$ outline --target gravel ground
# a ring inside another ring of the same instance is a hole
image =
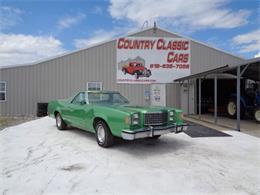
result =
[[[42,195],[73,194],[77,195],[96,194],[178,194],[260,194],[260,138],[233,131],[226,131],[233,136],[231,137],[191,138],[183,133],[166,135],[157,140],[118,141],[114,147],[107,149],[100,148],[96,143],[94,135],[80,130],[57,131],[55,125],[55,120],[47,117],[4,129],[0,133],[0,155],[1,159],[0,164],[1,170],[0,193],[4,195]]]
[[[28,121],[36,119],[35,117],[0,117],[0,131],[8,127],[17,125]]]

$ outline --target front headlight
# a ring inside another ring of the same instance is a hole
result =
[[[169,111],[169,121],[174,121],[175,115],[174,111]]]
[[[132,119],[131,122],[132,125],[139,125],[140,121],[140,114],[138,113],[134,113],[131,118]]]
[[[133,114],[133,118],[137,119],[138,117],[139,119],[139,115],[140,114],[137,113]]]

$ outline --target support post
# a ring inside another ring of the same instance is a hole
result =
[[[199,119],[201,119],[201,78],[199,78]]]
[[[217,75],[215,75],[214,78],[214,124],[217,124]]]
[[[237,101],[236,105],[238,106],[236,106],[237,110],[237,130],[240,131],[240,94],[241,96],[240,91],[240,66],[238,66],[237,69],[237,100],[235,101]]]
[[[187,114],[188,116],[190,112],[189,111],[189,101],[190,103],[189,98],[190,100],[189,95],[189,81],[188,79],[187,86]]]

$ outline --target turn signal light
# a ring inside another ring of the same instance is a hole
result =
[[[128,116],[126,116],[124,122],[125,120],[125,124],[130,125],[131,121],[130,117]]]

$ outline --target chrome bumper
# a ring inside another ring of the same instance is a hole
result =
[[[179,125],[173,124],[175,125],[161,126],[151,126],[133,131],[129,130],[123,130],[121,134],[123,139],[128,140],[132,140],[141,138],[154,137],[154,136],[166,134],[171,133],[180,133],[187,130],[188,126],[188,124]]]

